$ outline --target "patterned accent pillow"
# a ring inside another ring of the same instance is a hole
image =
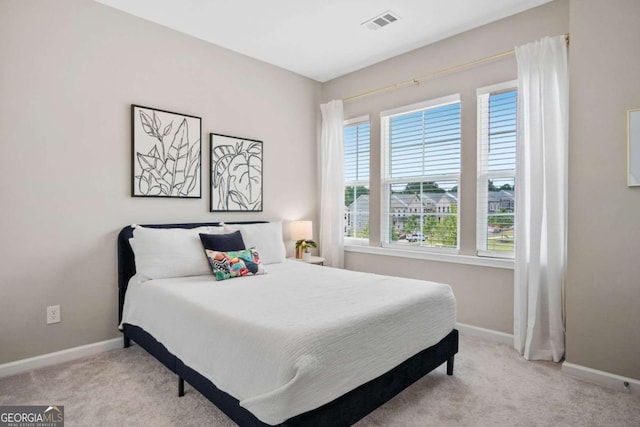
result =
[[[266,272],[257,252],[256,248],[252,248],[237,251],[223,252],[206,249],[205,252],[213,271],[216,280],[224,280],[236,277],[265,274]]]

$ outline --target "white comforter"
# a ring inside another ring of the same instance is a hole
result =
[[[175,279],[158,279],[138,284],[135,276],[128,285],[122,322],[142,327],[187,365],[209,379],[220,389],[238,399],[240,404],[265,423],[275,424],[324,404],[389,370],[420,351],[435,344],[453,329],[456,317],[454,297],[449,285],[341,270],[291,261],[268,265],[266,275],[239,278],[216,282],[212,276],[200,276]]]

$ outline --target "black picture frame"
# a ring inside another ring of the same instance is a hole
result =
[[[202,198],[202,145],[201,141],[202,129],[202,118],[155,108],[131,104],[131,145],[132,149],[131,162],[131,197],[201,198]]]
[[[210,212],[263,212],[263,141],[214,133],[210,133]]]

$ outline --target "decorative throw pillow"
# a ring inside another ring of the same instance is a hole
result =
[[[206,234],[200,233],[199,235],[204,249],[223,252],[236,251],[246,249],[240,230],[235,232],[226,234]]]
[[[224,280],[236,277],[265,274],[266,272],[260,260],[258,252],[255,248],[251,248],[238,251],[223,252],[210,250],[205,250],[208,259],[214,274],[217,280]]]
[[[276,222],[249,224],[224,224],[224,229],[226,233],[238,230],[241,232],[246,247],[255,247],[259,252],[262,261],[265,265],[284,262],[286,256],[286,252],[283,240],[283,231],[282,222]]]

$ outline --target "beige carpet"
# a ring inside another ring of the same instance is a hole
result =
[[[462,336],[453,377],[446,376],[443,366],[417,382],[402,393],[358,423],[358,427],[383,426],[640,426],[640,399],[623,390],[614,391],[574,379],[565,375],[555,363],[526,362],[507,345],[497,344],[473,337]],[[18,404],[65,405],[66,426],[231,426],[236,425],[196,391],[186,385],[186,396],[177,398],[177,377],[138,346],[127,349],[121,349],[74,361],[29,372],[0,380],[0,404]]]

